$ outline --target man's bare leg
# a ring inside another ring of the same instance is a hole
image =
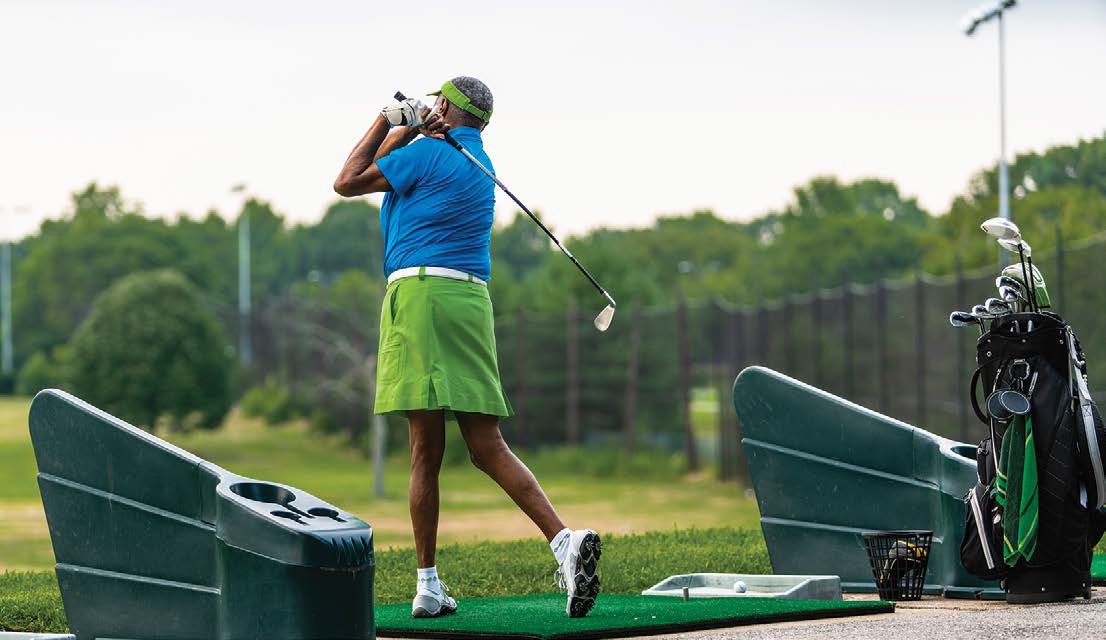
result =
[[[411,470],[409,490],[409,506],[415,542],[418,568],[435,567],[436,541],[439,512],[439,475],[445,447],[444,414],[442,410],[407,411],[410,437]]]
[[[492,478],[539,528],[550,542],[565,527],[532,472],[516,457],[502,437],[499,427],[499,417],[484,414],[455,412],[473,464]]]

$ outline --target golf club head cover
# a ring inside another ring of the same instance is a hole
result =
[[[386,106],[381,112],[391,126],[419,126],[423,124],[423,119],[430,111],[419,99],[404,99],[396,104]]]

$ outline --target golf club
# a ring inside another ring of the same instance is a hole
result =
[[[1009,304],[1018,304],[1019,308],[1019,312],[1024,312],[1025,307],[1028,302],[1021,289],[1005,285],[999,288],[999,297]]]
[[[581,264],[573,255],[535,215],[490,171],[459,142],[447,132],[443,136],[447,142],[459,151],[507,194],[545,233],[557,246],[576,266],[598,290],[608,302],[607,306],[598,314],[594,321],[595,327],[602,332],[606,331],[612,322],[616,307],[616,302],[611,296]],[[394,96],[396,100],[402,101],[407,98],[400,92],[396,92]]]
[[[981,229],[989,235],[998,239],[1020,239],[1020,230],[1015,223],[1007,219],[996,217],[984,221],[981,225]]]
[[[954,327],[962,327],[970,325],[978,325],[982,336],[984,332],[984,324],[982,319],[970,313],[962,311],[953,311],[949,317],[950,324]]]
[[[983,305],[976,305],[969,311],[970,315],[978,319],[980,323],[981,328],[985,328],[984,320],[994,320],[997,316],[987,311]]]
[[[983,305],[986,311],[991,314],[996,316],[1008,314],[1012,312],[1011,307],[1004,301],[997,298],[988,298]]]
[[[1038,311],[1029,274],[1030,272],[1026,266],[1026,260],[1028,256],[1031,266],[1031,248],[1019,235],[1016,239],[1003,238],[999,238],[998,242],[1000,246],[1009,251],[1018,253],[1022,270],[1023,277],[1026,283],[1031,310],[1035,312]]]
[[[1030,273],[1026,268],[1026,255],[1031,254],[1031,247],[1021,238],[1020,229],[1011,221],[1004,218],[991,218],[981,223],[981,229],[998,240],[999,245],[1011,252],[1017,250],[1023,274]],[[1030,303],[1031,310],[1038,311],[1035,297],[1032,291],[1029,291],[1028,299]],[[1026,274],[1025,280],[1029,289],[1029,279]]]
[[[1040,270],[1035,264],[1029,274],[1030,278],[1030,282],[1025,282],[1019,265],[1013,264],[1004,268],[1002,272],[1002,276],[1015,281],[1024,294],[1028,296],[1028,287],[1033,287],[1037,302],[1041,308],[1051,308],[1051,301],[1043,275]]]
[[[1024,282],[1014,277],[1002,274],[1001,274],[995,278],[995,285],[997,289],[1001,289],[1005,287],[1014,289],[1023,299],[1026,298],[1026,286]]]

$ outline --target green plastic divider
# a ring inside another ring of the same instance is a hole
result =
[[[746,368],[735,380],[733,399],[742,430],[742,443],[761,515],[761,523],[774,573],[785,574],[813,574],[840,575],[843,589],[854,591],[876,591],[862,536],[862,532],[921,529],[934,531],[924,592],[962,598],[1005,598],[997,583],[982,581],[967,573],[959,562],[959,549],[963,536],[965,513],[963,497],[976,480],[975,446],[952,441],[867,409],[764,367]]]
[[[371,527],[356,517],[296,488],[235,475],[107,414],[62,391],[46,390],[34,397],[29,416],[31,438],[39,470],[38,480],[56,561],[57,577],[70,630],[81,640],[97,638],[139,638],[143,640],[341,638],[374,639],[372,587],[374,563]]]
[[[719,598],[683,600],[678,598],[632,595],[601,595],[588,617],[571,619],[565,615],[565,597],[561,594],[463,600],[458,602],[458,613],[440,618],[412,619],[410,604],[378,606],[376,612],[378,633],[392,637],[465,639],[494,638],[588,639],[634,636],[797,620],[890,613],[894,611],[893,603],[878,601],[839,601],[789,600],[762,598]]]

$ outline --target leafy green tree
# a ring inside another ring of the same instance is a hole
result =
[[[793,190],[795,200],[784,209],[784,215],[788,217],[798,217],[803,219],[838,216],[880,217],[904,225],[920,228],[928,226],[931,216],[918,205],[916,198],[904,198],[894,183],[878,179],[863,179],[844,185],[834,176],[820,176]]]
[[[19,331],[17,360],[22,361],[32,353],[49,349],[63,342],[87,313],[93,298],[117,278],[135,271],[172,265],[180,254],[180,247],[163,221],[142,217],[140,208],[125,203],[116,188],[101,189],[94,183],[72,196],[72,212],[60,220],[44,222],[29,254],[21,260],[15,275],[13,303],[13,320]]]
[[[1011,200],[1011,209],[1014,220],[1034,251],[1034,260],[1056,248],[1057,227],[1067,242],[1093,235],[1106,229],[1106,197],[1094,188],[1080,185],[1064,185],[1015,195]],[[957,198],[949,212],[939,219],[932,239],[926,243],[925,271],[937,274],[950,274],[955,270],[956,260],[959,255],[965,268],[981,267],[995,264],[998,253],[997,245],[981,234],[980,223],[998,214],[998,195],[990,195],[981,199]]]
[[[232,362],[229,357],[225,340],[216,321],[203,305],[195,287],[176,271],[162,270],[135,273],[121,279],[96,298],[90,313],[76,330],[69,344],[68,361],[72,392],[109,412],[149,429],[157,425],[159,419],[166,417],[173,428],[214,428],[220,424],[231,404],[230,381]]]
[[[877,179],[864,179],[844,184],[834,177],[821,175],[794,189],[794,200],[779,213],[771,214],[762,222],[751,225],[760,248],[745,277],[758,287],[753,302],[794,293],[839,286],[847,282],[869,282],[880,278],[899,275],[917,268],[921,261],[924,235],[933,224],[933,218],[912,198],[903,197],[893,183]]]
[[[312,271],[316,271],[326,278],[333,278],[348,270],[358,270],[374,275],[382,273],[383,259],[383,238],[379,218],[379,209],[368,201],[361,199],[345,199],[331,204],[320,221],[313,225],[296,226],[290,233],[290,239],[296,250],[296,261],[293,278],[303,278]]]
[[[255,301],[284,292],[299,274],[294,273],[292,243],[283,217],[274,211],[269,203],[252,197],[247,201],[234,225],[235,233],[243,215],[248,215],[249,222],[251,294]],[[237,258],[232,264],[237,264]]]
[[[524,279],[542,264],[550,252],[556,250],[547,236],[525,213],[517,212],[509,224],[492,230],[491,251],[493,268],[498,268],[497,275],[509,275],[516,280]]]
[[[65,363],[66,350],[64,346],[53,349],[49,355],[44,352],[35,353],[23,366],[20,370],[15,385],[15,393],[26,396],[31,396],[45,388],[60,388],[64,389],[68,387]]]
[[[1074,145],[1062,145],[1051,147],[1042,152],[1030,152],[1017,155],[1009,167],[1010,184],[1015,196],[1023,193],[1055,187],[1080,186],[1091,188],[1106,197],[1106,134],[1090,140],[1081,140]],[[998,194],[998,163],[976,174],[970,179],[968,191],[962,198],[976,202]]]

